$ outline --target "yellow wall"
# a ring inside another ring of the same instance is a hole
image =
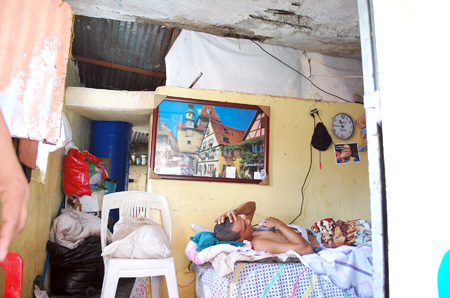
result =
[[[146,191],[147,173],[147,166],[137,165],[130,165],[129,168],[129,179],[133,179],[134,181],[128,183],[128,191]]]
[[[185,246],[194,232],[189,225],[196,223],[212,228],[214,219],[221,213],[249,200],[257,201],[257,210],[254,219],[255,223],[269,216],[277,217],[289,223],[298,215],[302,198],[301,188],[310,164],[310,143],[314,123],[309,111],[313,102],[308,100],[282,97],[264,96],[230,92],[188,89],[173,87],[159,87],[155,94],[163,95],[268,106],[270,107],[269,168],[270,184],[264,185],[168,180],[149,180],[148,191],[163,194],[167,197],[171,208],[174,234],[173,239],[173,255],[175,259],[180,297],[194,297],[194,274],[187,272],[189,262],[184,253]],[[367,152],[360,152],[361,162],[356,164],[336,165],[333,150],[331,146],[327,151],[321,153],[322,170],[319,166],[319,155],[317,150],[312,150],[312,166],[310,175],[304,189],[305,197],[303,213],[294,223],[307,227],[318,220],[328,217],[345,220],[360,218],[370,219]],[[363,105],[350,103],[319,102],[314,105],[319,111],[320,116],[331,135],[330,123],[333,116],[339,112],[346,112],[356,120],[364,111]],[[347,142],[360,142],[358,128],[356,134]],[[332,135],[334,143],[343,142]]]

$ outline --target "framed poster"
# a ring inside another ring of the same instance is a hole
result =
[[[356,143],[346,143],[334,144],[335,154],[336,163],[339,164],[344,164],[355,163],[360,162],[360,160],[358,148],[358,143],[354,142]]]
[[[268,184],[269,113],[269,107],[261,106],[170,97],[166,97],[154,110],[152,128],[150,166],[150,179],[173,179],[264,184]]]

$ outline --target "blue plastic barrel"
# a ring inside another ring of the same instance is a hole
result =
[[[109,176],[110,179],[117,181],[115,192],[128,190],[129,161],[130,157],[131,139],[132,124],[126,122],[112,121],[92,121],[92,131],[91,138],[90,153],[100,158],[111,158]]]
[[[126,122],[112,121],[92,121],[91,127],[92,129],[91,138],[90,153],[100,158],[111,158],[109,173],[109,178],[118,183],[115,186],[115,191],[124,191],[128,190],[129,162],[130,156],[131,140],[132,124]],[[113,226],[119,219],[119,215],[118,210],[113,210],[109,213],[112,219],[112,224],[109,228],[113,232]],[[108,193],[110,188],[108,185]]]

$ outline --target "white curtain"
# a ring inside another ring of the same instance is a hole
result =
[[[197,89],[209,89],[301,98],[307,98],[309,92],[314,91],[327,101],[344,101],[319,90],[321,89],[353,102],[353,94],[363,95],[363,85],[361,61],[352,59],[340,58],[305,52],[292,48],[255,43],[249,40],[220,37],[208,34],[183,30],[173,45],[166,58],[167,86],[189,87],[200,73],[204,73],[193,87]],[[307,79],[312,80],[320,89],[313,87]]]

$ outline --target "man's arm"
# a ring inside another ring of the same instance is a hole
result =
[[[293,250],[301,255],[313,253],[312,247],[301,235],[290,228],[283,222],[277,218],[269,217],[262,221],[259,225],[270,228],[276,228],[282,233],[289,243],[273,241],[273,240],[261,238],[254,239],[253,243],[254,249],[260,251],[264,250],[270,253],[274,254],[287,252],[289,250]]]
[[[247,202],[240,205],[234,209],[226,212],[219,216],[215,221],[219,224],[225,223],[224,222],[226,217],[227,218],[228,217],[231,223],[235,221],[238,215],[242,215],[244,220],[248,220],[251,222],[252,219],[254,215],[256,208],[256,203],[252,201]]]
[[[260,238],[252,240],[253,249],[257,251],[265,251],[269,253],[276,254],[285,253],[290,250],[294,251],[301,255],[312,254],[313,250],[311,246],[306,242],[305,244],[297,243],[282,243],[267,239],[258,239]]]
[[[0,231],[0,262],[4,259],[10,245],[17,235],[25,228],[27,213],[27,207],[29,192],[28,182],[18,161],[12,142],[11,137],[0,109],[0,142],[1,146],[0,163],[0,195],[2,203],[2,223]]]

